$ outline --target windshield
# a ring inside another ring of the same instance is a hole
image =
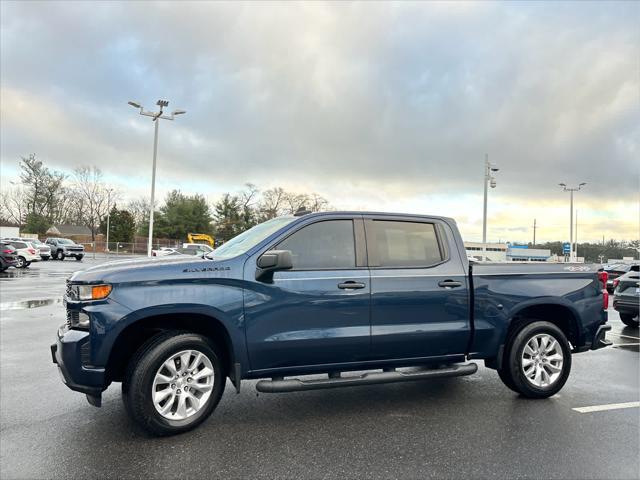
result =
[[[296,217],[278,217],[255,226],[230,240],[206,255],[207,258],[214,259],[225,259],[234,257],[245,253],[270,235],[286,225],[296,220]]]
[[[72,245],[75,244],[72,240],[66,239],[60,239],[59,238],[58,243],[63,244],[68,244]]]

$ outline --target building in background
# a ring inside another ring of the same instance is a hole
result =
[[[512,262],[546,262],[554,260],[549,249],[544,249],[530,248],[525,245],[512,245],[508,244],[508,249],[506,255],[507,261]]]
[[[91,231],[88,227],[84,226],[65,224],[61,225],[53,225],[47,230],[46,235],[52,237],[60,237],[87,236],[91,236]]]
[[[20,237],[20,229],[18,226],[8,225],[0,225],[0,238]]]
[[[468,257],[472,257],[481,262],[484,246],[486,249],[487,262],[496,262],[500,263],[509,262],[543,262],[564,261],[564,258],[560,258],[552,255],[550,249],[544,249],[530,248],[525,245],[514,245],[507,243],[488,243],[484,244],[480,242],[464,242],[465,249]]]
[[[488,262],[507,262],[507,255],[508,245],[505,243],[488,243],[484,244],[481,242],[464,242],[465,249],[468,257],[472,257],[479,261],[482,261],[483,251],[483,247],[486,247],[486,256]]]

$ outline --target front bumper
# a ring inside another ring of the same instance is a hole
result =
[[[85,393],[91,404],[99,406],[101,394],[107,387],[105,368],[83,366],[83,349],[86,349],[90,340],[88,332],[79,330],[68,329],[64,326],[58,330],[56,343],[51,345],[52,362],[57,366],[63,382],[72,390]]]

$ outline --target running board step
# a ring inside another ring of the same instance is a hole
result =
[[[421,380],[434,378],[464,376],[477,372],[477,364],[473,363],[454,365],[435,369],[421,370],[414,372],[387,371],[366,373],[360,376],[346,377],[341,377],[337,374],[331,374],[330,378],[309,380],[275,378],[271,380],[260,380],[256,385],[256,390],[263,393],[281,393],[352,386],[380,384]]]

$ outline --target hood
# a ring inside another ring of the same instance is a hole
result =
[[[72,282],[85,283],[117,283],[145,281],[143,282],[178,279],[220,277],[241,278],[245,256],[219,261],[189,257],[168,258],[160,257],[135,260],[115,261],[91,267],[85,270],[75,272],[68,280]]]

